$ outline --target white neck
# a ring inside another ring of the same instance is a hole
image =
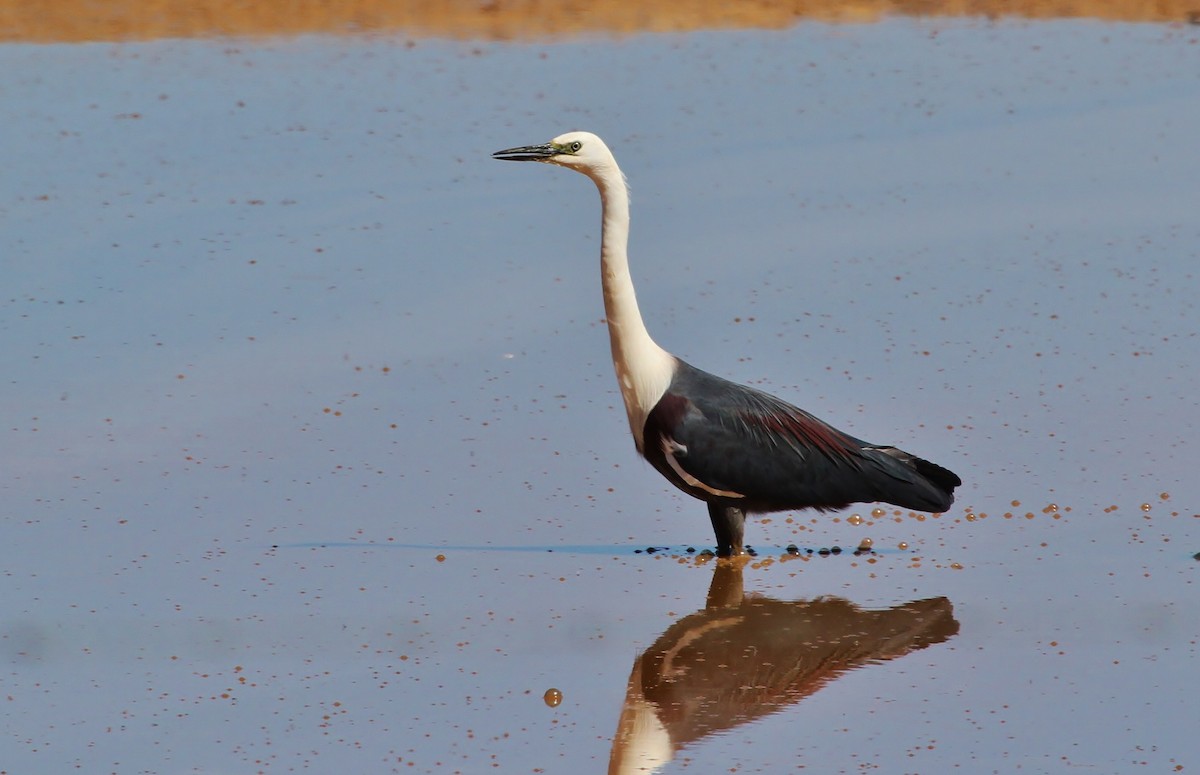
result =
[[[647,416],[668,388],[675,369],[675,359],[652,340],[641,317],[628,264],[627,249],[630,215],[628,191],[624,177],[614,161],[611,167],[588,173],[599,189],[602,203],[602,221],[601,264],[603,293],[614,366],[637,449],[643,451],[643,429]]]

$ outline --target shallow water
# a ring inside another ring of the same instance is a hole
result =
[[[893,20],[870,24],[522,44],[421,41],[365,36],[0,46],[0,138],[10,153],[0,188],[5,289],[0,312],[4,601],[0,618],[5,772],[484,772],[604,771],[610,761],[654,771],[1168,772],[1200,767],[1195,735],[1200,493],[1187,452],[1197,427],[1200,49],[1195,28],[1124,24]],[[636,459],[610,367],[597,279],[598,199],[588,180],[557,169],[491,162],[492,150],[546,140],[567,128],[589,128],[609,140],[633,185],[632,267],[648,326],[662,344],[695,365],[775,392],[860,437],[898,445],[952,468],[965,480],[953,511],[934,518],[860,506],[837,515],[777,514],[747,528],[759,556],[737,569],[696,557],[712,540],[705,513]]]

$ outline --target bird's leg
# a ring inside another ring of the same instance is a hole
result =
[[[734,507],[708,503],[708,510],[717,541],[717,554],[721,557],[744,554],[743,540],[745,515],[741,509]]]

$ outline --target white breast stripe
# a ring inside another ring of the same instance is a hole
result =
[[[682,469],[675,457],[675,452],[679,451],[686,454],[687,450],[685,446],[679,444],[672,439],[663,436],[662,446],[667,462],[675,473],[686,483],[691,486],[702,490],[714,496],[730,498],[744,498],[744,495],[736,492],[716,489],[705,484]]]

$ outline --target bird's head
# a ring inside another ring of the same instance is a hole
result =
[[[592,133],[577,131],[563,134],[542,145],[518,147],[495,152],[493,158],[502,160],[525,161],[536,161],[571,168],[595,178],[610,170],[616,170],[616,163],[612,153],[601,139]]]

